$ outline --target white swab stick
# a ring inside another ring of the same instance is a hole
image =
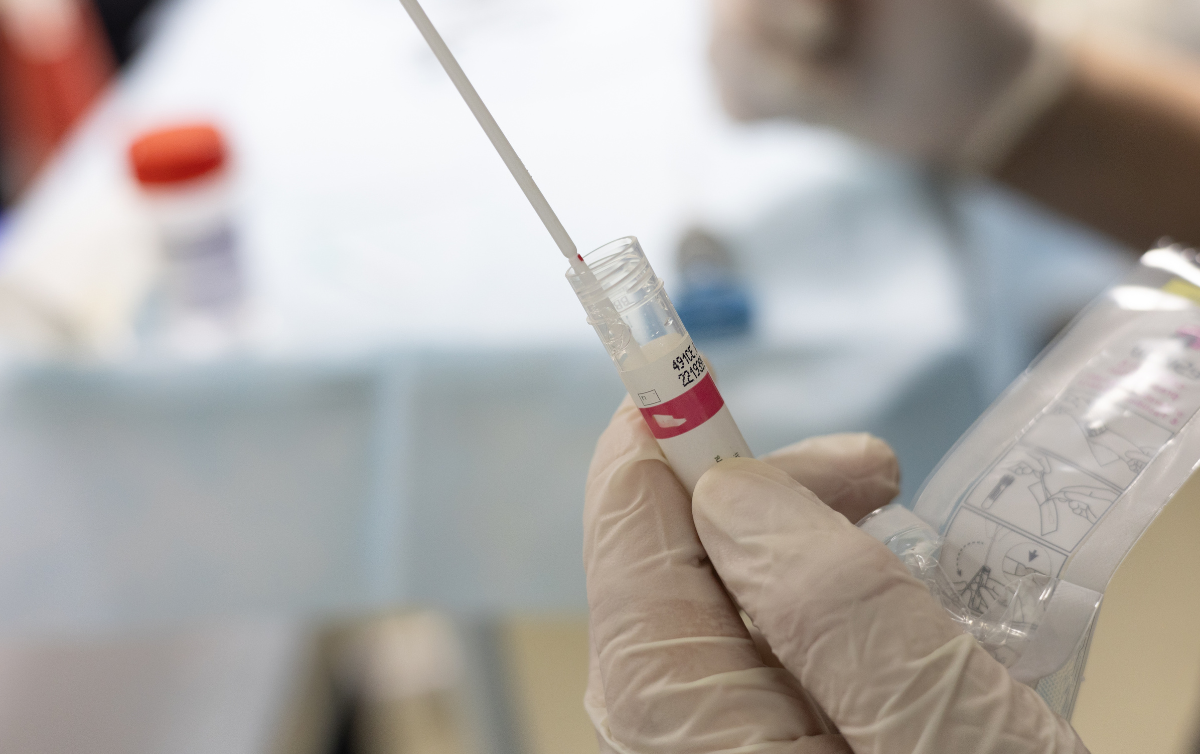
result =
[[[577,268],[582,262],[576,246],[518,156],[417,0],[399,0],[402,4],[495,148],[564,256]]]

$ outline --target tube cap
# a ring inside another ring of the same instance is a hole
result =
[[[162,186],[186,182],[211,174],[222,168],[226,161],[227,152],[223,136],[214,126],[207,124],[192,124],[160,129],[143,134],[132,143],[129,149],[130,164],[137,179],[143,186]]]

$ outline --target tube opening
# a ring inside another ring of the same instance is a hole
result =
[[[568,270],[566,276],[586,309],[607,298],[618,313],[634,307],[646,300],[647,295],[654,295],[661,286],[661,282],[656,277],[636,237],[628,236],[610,242],[588,253],[584,258],[594,279],[586,279],[573,270]]]

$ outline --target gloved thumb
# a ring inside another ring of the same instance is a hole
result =
[[[1006,670],[950,621],[930,594],[889,550],[861,531],[781,470],[753,459],[730,459],[710,469],[699,481],[692,499],[693,516],[702,544],[728,590],[755,623],[780,661],[824,709],[856,752],[1011,752],[1086,752],[1069,725],[1052,713],[1031,688],[1013,681]]]

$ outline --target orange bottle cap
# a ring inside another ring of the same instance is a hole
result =
[[[143,186],[161,186],[185,182],[208,175],[220,169],[226,161],[227,153],[223,136],[214,126],[206,124],[193,124],[160,129],[143,134],[132,143],[128,151],[133,172]]]

